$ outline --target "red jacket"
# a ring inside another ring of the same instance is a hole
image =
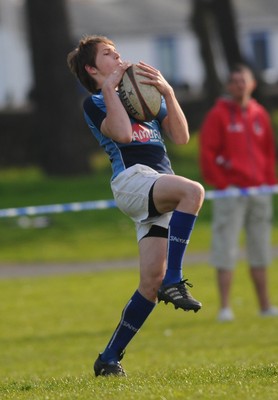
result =
[[[223,189],[230,185],[241,187],[245,187],[258,186],[263,184],[267,184],[271,185],[276,183],[275,172],[275,145],[273,132],[268,113],[263,107],[253,99],[250,100],[246,109],[242,109],[239,105],[227,98],[220,98],[208,113],[202,125],[200,135],[200,161],[201,169],[205,182],[213,186],[218,189]]]

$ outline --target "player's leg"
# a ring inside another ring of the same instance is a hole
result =
[[[174,210],[190,214],[197,215],[202,205],[204,198],[204,189],[201,184],[183,177],[175,175],[164,175],[155,182],[153,192],[153,198],[157,211],[162,214]]]
[[[99,356],[95,363],[94,368],[96,376],[101,375],[105,376],[110,375],[116,375],[120,376],[125,374],[120,362],[124,354],[126,347],[141,327],[155,306],[155,302],[147,299],[137,290],[135,292],[127,303],[122,312],[121,319],[104,351]]]
[[[158,289],[164,274],[165,250],[164,254],[160,250],[152,263],[149,256],[150,269],[146,268],[146,273],[140,272],[140,283],[139,287],[127,303],[122,313],[121,319],[104,351],[99,356],[94,366],[96,375],[122,375],[123,370],[119,362],[122,356],[124,349],[140,328],[148,316],[154,308]],[[150,231],[152,227],[152,223],[148,221],[148,217],[156,218],[156,211],[150,215],[149,204],[149,193],[153,184],[159,177],[158,173],[145,166],[136,165],[123,172],[113,181],[111,185],[115,199],[119,208],[133,219],[136,224],[140,255],[140,267],[144,270],[145,261],[144,256],[149,247],[148,242],[151,242],[151,238],[144,238]],[[168,226],[169,217],[164,216],[164,226]],[[146,246],[141,250],[141,242],[146,243]],[[166,246],[165,231],[163,240],[165,249]],[[153,231],[158,232],[164,229],[159,227]],[[154,287],[155,291],[151,293],[150,287]],[[154,283],[158,278],[159,284]],[[144,221],[143,226],[140,221]]]
[[[145,298],[152,302],[156,302],[157,298],[157,293],[162,281],[165,274],[166,265],[167,243],[167,238],[163,237],[146,237],[141,239],[139,243],[140,265],[140,281],[138,290]]]
[[[158,294],[159,301],[172,302],[176,308],[181,308],[185,310],[191,310],[198,311],[201,307],[201,303],[193,298],[185,285],[192,286],[186,280],[182,280],[183,276],[182,267],[184,255],[193,229],[198,212],[203,202],[204,196],[204,191],[202,186],[198,183],[179,176],[163,176],[154,184],[153,193],[153,198],[154,204],[158,212],[162,213],[172,211],[173,213],[169,224],[168,235],[167,267],[162,286],[160,288]]]
[[[100,355],[95,364],[95,371],[96,375],[107,375],[111,374],[118,375],[124,375],[124,372],[119,362],[124,354],[124,350],[139,330],[155,306],[156,302],[158,289],[161,284],[165,272],[167,240],[165,237],[145,237],[139,241],[140,267],[140,281],[139,286],[124,308],[120,321],[103,353]]]
[[[154,182],[164,178],[143,166],[134,166],[134,168],[127,170],[126,174],[122,173],[113,183],[113,192],[118,205],[125,212],[138,223],[137,229],[141,232],[136,231],[139,242],[140,260],[140,281],[139,288],[134,294],[123,310],[122,317],[106,348],[96,361],[95,366],[95,371],[96,375],[105,375],[109,374],[122,375],[123,371],[119,362],[122,356],[124,349],[140,328],[154,307],[158,289],[161,284],[165,271],[165,263],[167,248],[167,241],[169,217],[167,213],[160,217],[154,205],[154,209],[150,214],[150,198],[149,194]],[[184,284],[179,283],[179,289],[183,294],[183,301],[186,301],[186,308],[195,301],[184,287]],[[159,218],[158,228],[149,230],[148,223],[148,217],[154,219]],[[170,211],[175,208],[179,201],[181,194],[170,202]],[[172,186],[170,190],[178,191],[178,183]],[[191,197],[196,194],[192,193],[192,196],[188,196],[188,204],[191,204]],[[141,231],[142,224],[138,221],[146,221]],[[179,179],[179,181],[184,183],[183,178]],[[165,181],[165,191],[167,184]],[[164,214],[166,210],[160,213]]]

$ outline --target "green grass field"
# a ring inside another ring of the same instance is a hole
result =
[[[217,308],[217,299],[213,271],[205,265],[189,266],[186,271],[189,278],[195,284],[192,290],[195,296],[203,301],[203,309],[196,314],[175,309],[170,305],[159,304],[149,318],[145,325],[130,344],[122,363],[128,374],[128,378],[94,378],[92,370],[93,362],[108,340],[118,321],[121,310],[137,286],[138,270],[132,269],[115,271],[111,270],[79,275],[9,279],[0,281],[0,296],[1,320],[0,343],[1,364],[0,375],[0,399],[54,400],[61,399],[146,400],[195,399],[248,400],[278,400],[277,332],[278,319],[257,317],[257,309],[253,291],[244,264],[239,264],[237,270],[233,292],[233,306],[237,319],[231,323],[218,323],[215,319]],[[271,267],[271,292],[274,303],[278,304],[277,286],[278,270]]]
[[[197,314],[176,310],[170,305],[159,304],[142,329],[128,347],[123,363],[129,378],[97,378],[93,376],[92,366],[98,352],[102,351],[117,323],[122,309],[136,288],[138,279],[137,269],[113,270],[61,276],[0,279],[0,302],[1,318],[0,341],[0,399],[57,400],[99,400],[168,400],[172,399],[203,400],[278,400],[277,337],[278,319],[263,319],[258,317],[256,299],[248,277],[245,263],[241,262],[237,267],[232,297],[236,321],[222,325],[215,320],[218,302],[213,271],[206,263],[186,266],[186,276],[194,284],[193,295],[202,301],[203,309]],[[119,260],[137,257],[137,248],[133,224],[116,209],[49,215],[49,225],[45,228],[20,228],[18,218],[0,219],[0,265],[31,263],[39,268],[42,263],[66,263],[93,262],[99,260]],[[112,197],[108,182],[110,170],[100,157],[101,167],[96,175],[72,178],[46,177],[37,169],[20,170],[12,169],[0,171],[0,208],[108,199]],[[203,206],[187,252],[209,251],[210,243],[210,204],[207,200]],[[200,178],[196,160],[196,138],[192,144],[174,153],[174,167],[177,173],[196,179]],[[277,283],[278,273],[275,259],[270,270],[270,289],[273,303],[278,305]],[[274,222],[273,245],[278,246],[278,227]],[[275,220],[278,214],[277,195],[275,201]]]

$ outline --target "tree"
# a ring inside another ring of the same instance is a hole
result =
[[[69,24],[64,0],[47,1],[43,0],[26,0],[26,5],[35,79],[34,97],[36,108],[36,137],[41,165],[46,173],[66,175],[88,172],[89,168],[88,162],[89,140],[88,132],[83,121],[79,98],[75,82],[66,65],[66,55],[72,48],[69,31]]]
[[[241,52],[237,36],[237,32],[235,20],[235,14],[234,9],[232,4],[232,0],[212,0],[211,3],[211,8],[214,15],[217,27],[219,34],[219,38],[221,42],[226,61],[229,68],[231,68],[234,64],[239,63],[244,61]]]
[[[211,103],[218,97],[222,90],[222,84],[217,69],[214,48],[214,37],[216,37],[222,48],[224,59],[229,69],[234,64],[243,61],[236,33],[235,16],[231,0],[192,0],[192,26],[199,40],[201,56],[205,67],[206,76],[205,79],[205,87],[208,97],[209,103]]]

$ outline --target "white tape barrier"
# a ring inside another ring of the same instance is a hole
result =
[[[89,201],[76,203],[56,204],[52,205],[32,206],[16,208],[0,209],[0,218],[14,217],[19,216],[29,215],[30,216],[42,214],[61,213],[70,212],[74,212],[88,210],[108,209],[109,208],[116,207],[115,200],[101,200],[99,201]]]
[[[242,196],[243,197],[261,194],[273,194],[278,193],[278,185],[262,185],[264,186],[257,187],[241,188],[231,187],[227,189],[223,190],[216,190],[206,191],[206,195],[205,198],[209,200],[210,200],[218,198],[233,197],[238,197]]]
[[[95,210],[113,208],[117,206],[114,200],[100,200],[98,201],[90,201],[59,204],[49,205],[33,206],[14,208],[0,209],[0,218],[4,218],[28,215],[30,216],[42,214],[73,212],[89,210]],[[273,194],[278,193],[278,185],[266,186],[252,187],[242,189],[238,188],[230,188],[223,190],[212,190],[206,191],[205,199],[210,200],[218,198],[232,197],[249,196],[260,194]]]

